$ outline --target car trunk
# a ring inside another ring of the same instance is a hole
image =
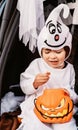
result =
[[[24,95],[20,88],[19,81],[20,83],[20,73],[22,73],[28,66],[31,61],[39,56],[37,49],[36,49],[35,53],[32,53],[29,49],[28,45],[26,46],[22,43],[22,39],[20,42],[19,39],[19,35],[18,37],[19,31],[19,20],[20,14],[16,8],[17,2],[17,0],[16,1],[12,0],[7,0],[5,7],[1,16],[1,21],[0,26],[1,24],[1,29],[0,40],[1,38],[0,45],[0,94],[1,100],[5,95],[5,94],[12,90],[15,94],[16,95],[21,96],[19,95]],[[78,94],[78,56],[77,58],[78,50],[78,43],[78,26],[74,26],[73,39],[73,46],[72,53],[69,59],[70,62],[72,62],[75,68],[76,74],[76,81],[75,90]],[[44,3],[44,6],[45,7],[48,5],[49,4],[53,4],[54,7],[57,6],[57,1],[53,2],[49,0]],[[75,115],[75,117],[78,125],[78,114]],[[12,87],[14,86],[18,86],[16,88]],[[44,10],[45,12],[45,9],[44,7]]]

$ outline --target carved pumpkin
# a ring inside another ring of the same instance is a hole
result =
[[[61,89],[48,89],[44,90],[43,94],[36,99],[35,98],[34,104],[35,102],[35,106],[34,111],[37,116],[42,122],[51,123],[62,123],[67,122],[72,118],[73,112],[73,104],[72,100],[71,100],[69,95],[65,90]]]

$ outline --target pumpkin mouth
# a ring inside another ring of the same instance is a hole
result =
[[[51,114],[45,113],[44,112],[43,117],[47,118],[46,117],[52,118],[56,117],[54,118],[63,117],[66,115],[67,115],[68,112],[67,109],[65,109],[61,112],[56,113],[58,114]]]
[[[37,110],[41,115],[42,117],[46,119],[48,118],[52,119],[50,118],[62,118],[66,116],[71,112],[73,108],[73,106],[71,110],[69,110],[69,104],[68,102],[67,109],[65,109],[61,112],[56,113],[58,114],[55,114],[51,113],[53,114],[48,114],[47,110],[45,113],[44,113],[40,111],[36,105],[35,103],[35,106]]]

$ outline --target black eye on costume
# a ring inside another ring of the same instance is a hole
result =
[[[49,25],[49,32],[52,34],[54,34],[56,31],[55,25],[51,23]]]
[[[60,25],[58,23],[57,25],[57,29],[60,34],[62,31],[62,29]]]

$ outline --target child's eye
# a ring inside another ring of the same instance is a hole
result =
[[[52,51],[48,49],[47,49],[43,52],[45,52],[45,54],[48,54]]]
[[[63,51],[56,51],[57,54],[59,54]]]
[[[49,51],[45,51],[45,54],[49,54],[51,52]]]

